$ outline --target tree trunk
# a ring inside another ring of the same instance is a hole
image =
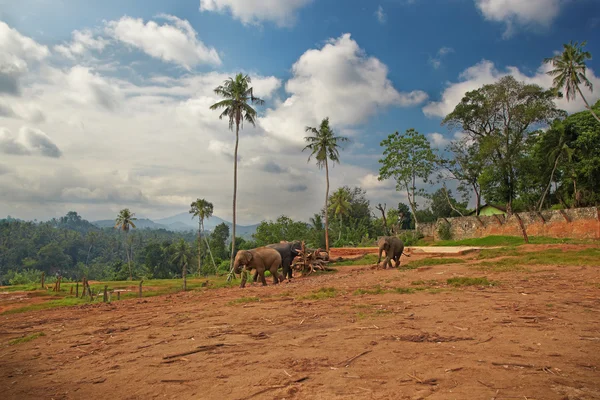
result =
[[[89,258],[91,250],[93,245],[90,245],[87,253],[86,262],[86,266],[89,266]]]
[[[577,85],[577,90],[579,93],[584,102],[586,107],[597,121],[600,123],[600,117],[598,117],[590,106],[585,98],[582,93],[579,87]]]
[[[457,209],[456,208],[452,203],[449,197],[448,192],[445,186],[444,185],[443,189],[445,196],[446,199],[451,209],[457,213],[462,217],[465,216]]]
[[[183,264],[182,276],[183,280],[183,291],[186,291],[187,289],[187,262]]]
[[[233,278],[234,254],[235,250],[236,228],[236,207],[237,185],[237,160],[239,137],[239,114],[236,123],[236,139],[234,153],[234,180],[233,203],[232,240],[231,247],[230,266],[230,270],[229,275],[227,279],[229,281]]]
[[[477,189],[475,184],[472,184],[473,190],[475,194],[476,198],[475,211],[475,215],[478,216],[479,216],[480,205],[481,201],[481,196],[478,190]]]
[[[377,204],[379,205],[376,207],[382,214],[383,223],[384,227],[384,233],[389,236],[390,234],[387,224],[387,219],[385,213],[385,208],[386,208],[384,203],[384,206],[381,206],[381,204]]]
[[[539,211],[541,211],[544,203],[545,198],[547,194],[548,193],[552,183],[554,174],[557,168],[557,166],[561,156],[560,152],[559,154],[556,158],[550,178],[549,182],[545,190],[539,203],[538,210]]]
[[[329,234],[328,227],[329,229],[328,220],[328,208],[329,186],[329,177],[328,162],[327,157],[325,161],[326,169],[326,187],[325,208],[325,232],[326,250],[329,254]]]
[[[132,280],[132,274],[131,261],[131,257],[128,248],[128,233],[126,233],[125,240],[125,249],[127,257],[128,262],[128,266],[130,274],[130,280]]]
[[[199,222],[198,239],[198,269],[197,274],[199,278],[201,274],[201,232],[203,229],[203,223],[202,219],[199,218]]]

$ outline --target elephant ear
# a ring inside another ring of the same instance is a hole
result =
[[[245,258],[247,263],[250,263],[252,261],[253,257],[253,256],[252,252],[248,251],[246,251],[245,254]]]

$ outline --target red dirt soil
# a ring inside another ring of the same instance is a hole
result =
[[[74,399],[97,398],[139,399],[161,398],[184,399],[351,399],[600,399],[600,286],[598,267],[528,266],[528,272],[480,272],[470,263],[434,266],[405,271],[374,269],[370,267],[340,267],[338,273],[306,277],[277,285],[214,289],[151,298],[0,316],[0,382],[3,399]],[[388,289],[416,287],[412,281],[432,281],[428,292],[353,295],[356,289]],[[446,285],[447,277],[481,277],[498,282],[498,286],[451,288]],[[336,287],[337,297],[321,299],[300,299],[324,287]],[[38,332],[46,334],[26,343],[8,345],[9,340]],[[232,300],[256,296],[260,301],[231,304]],[[202,351],[185,355],[176,355],[196,350]]]

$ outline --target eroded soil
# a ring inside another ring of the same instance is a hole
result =
[[[190,399],[600,399],[600,265],[567,267],[558,265],[528,266],[528,272],[493,272],[474,269],[472,260],[465,264],[440,265],[405,271],[375,269],[370,266],[340,267],[337,273],[301,278],[277,286],[213,289],[142,299],[0,316],[0,384],[3,399],[82,399],[101,398],[136,399],[165,398]],[[498,285],[453,288],[445,283],[448,277],[486,277]],[[9,345],[9,340],[40,331],[46,334],[29,342]],[[371,294],[356,294],[357,289],[370,290]]]

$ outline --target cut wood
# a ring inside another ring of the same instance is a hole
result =
[[[373,350],[368,350],[348,359],[340,364],[341,365],[347,367],[355,360],[360,357],[371,352]]]
[[[185,356],[201,352],[208,351],[221,347],[225,346],[225,344],[223,343],[219,343],[217,344],[200,346],[196,349],[181,353],[165,356],[162,359],[167,360]]]

